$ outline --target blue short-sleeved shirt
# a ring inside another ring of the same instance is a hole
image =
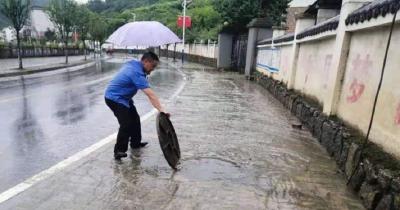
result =
[[[106,90],[105,94],[105,98],[124,105],[129,108],[129,103],[132,99],[132,97],[136,94],[139,89],[145,89],[150,87],[148,82],[144,71],[143,64],[139,61],[134,60],[126,63],[120,70],[110,83]]]

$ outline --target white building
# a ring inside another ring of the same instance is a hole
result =
[[[30,31],[29,34],[30,37],[39,39],[44,37],[45,32],[49,29],[53,31],[55,30],[55,26],[54,25],[50,20],[49,16],[48,15],[42,8],[38,7],[33,7],[31,11],[30,17],[28,21],[27,22],[27,26],[24,26],[20,33],[21,33],[21,39],[23,35],[22,32],[23,31],[27,30]],[[15,31],[10,27],[8,27],[1,30],[3,34],[4,39],[6,42],[10,42],[16,40],[16,36]]]
[[[313,4],[316,0],[294,0],[289,3],[289,7],[287,10],[287,17],[286,19],[287,33],[294,32],[296,19],[296,15],[301,14],[302,14],[306,11],[309,6]]]
[[[0,42],[5,42],[5,33],[2,32],[4,31],[0,31]]]
[[[15,40],[16,40],[16,35],[15,30],[10,27],[6,27],[1,30],[1,32],[3,35],[4,41],[7,42],[11,42]]]
[[[30,18],[30,22],[31,36],[34,38],[43,38],[46,31],[49,29],[53,31],[55,30],[55,26],[54,25],[51,21],[48,14],[41,8],[37,7],[33,8],[31,12]]]

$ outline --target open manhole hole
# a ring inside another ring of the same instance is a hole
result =
[[[189,180],[201,181],[224,180],[240,179],[246,176],[242,171],[239,166],[235,165],[235,163],[228,161],[219,159],[211,158],[200,158],[198,159],[191,159],[182,161],[180,165],[180,170],[175,174],[175,178],[179,179],[181,178]]]

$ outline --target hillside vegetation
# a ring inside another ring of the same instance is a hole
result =
[[[111,25],[111,32],[123,24],[133,20],[134,15],[136,15],[136,21],[146,21],[153,20],[161,22],[181,37],[182,29],[177,28],[177,19],[179,15],[182,15],[182,9],[181,1],[173,0],[148,0],[144,1],[110,0],[103,2],[99,0],[93,0],[88,3],[88,8],[95,12],[99,13],[106,17]],[[214,9],[212,0],[195,0],[188,5],[187,15],[192,17],[192,27],[187,30],[187,40],[191,42],[210,39],[214,41],[217,37],[218,32],[222,26],[222,21],[220,16]],[[133,7],[126,9],[121,9],[122,5],[128,5]],[[137,5],[143,5],[145,6],[135,7]]]
[[[248,30],[246,26],[253,18],[269,16],[273,24],[280,25],[284,18],[285,11],[289,0],[188,0],[187,11],[187,15],[192,18],[192,27],[188,28],[186,32],[186,40],[189,42],[200,41],[207,42],[207,40],[216,40],[219,32],[225,27],[233,29],[238,33],[242,33]],[[177,27],[177,22],[178,16],[182,15],[182,0],[89,0],[86,5],[79,5],[79,7],[87,7],[89,15],[94,19],[101,20],[104,24],[98,27],[103,28],[106,34],[103,36],[108,36],[119,27],[134,20],[134,16],[137,21],[146,21],[153,20],[161,22],[168,27],[179,36],[182,37],[182,29]],[[50,0],[33,0],[32,5],[37,6],[46,7]],[[0,13],[0,27],[7,26],[5,19]]]
[[[269,17],[272,24],[279,25],[284,21],[287,5],[290,0],[191,0],[187,7],[187,15],[192,18],[192,27],[187,29],[187,41],[191,42],[203,40],[204,42],[209,39],[216,40],[219,33],[223,27],[234,28],[237,32],[242,33],[248,31],[246,26],[253,18],[260,17]],[[109,32],[110,33],[125,23],[132,21],[135,15],[137,21],[157,20],[167,26],[177,34],[181,36],[183,30],[177,27],[177,17],[182,14],[182,0],[107,0],[103,2],[102,0],[91,0],[87,3],[89,9],[107,18],[109,25],[110,23]]]

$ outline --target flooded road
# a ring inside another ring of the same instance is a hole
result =
[[[167,110],[171,112],[172,118],[179,140],[182,156],[181,164],[178,171],[171,170],[163,156],[158,143],[154,116],[142,124],[143,139],[151,142],[145,149],[129,151],[129,157],[120,162],[112,160],[113,143],[108,144],[60,172],[42,181],[0,205],[0,209],[229,209],[363,209],[361,203],[346,187],[344,178],[338,171],[335,163],[308,131],[293,129],[291,124],[298,122],[285,108],[264,89],[256,84],[244,79],[242,75],[205,70],[201,65],[187,65],[182,70],[186,76],[184,80],[185,85],[181,93],[167,105]]]

